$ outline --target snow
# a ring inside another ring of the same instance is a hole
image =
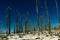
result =
[[[29,40],[27,39],[34,40],[40,40],[41,39],[42,40],[58,40],[58,37],[56,36],[50,36],[46,37],[45,35],[39,35],[41,36],[30,34],[25,35],[21,38],[16,34],[13,36],[8,36],[8,40],[24,40],[22,39]],[[39,39],[35,39],[37,38],[40,37],[40,39]]]
[[[58,40],[59,38],[60,37],[53,35],[43,33],[45,34],[43,34],[39,33],[41,34],[39,36],[36,32],[35,36],[34,34],[28,34],[22,35],[22,38],[20,38],[18,34],[14,34],[13,36],[8,36],[8,40],[24,40],[22,39],[27,40]],[[47,35],[48,35],[48,36],[47,37]]]

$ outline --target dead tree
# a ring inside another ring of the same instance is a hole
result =
[[[19,14],[17,9],[16,14],[16,22],[15,29],[15,33],[19,33]]]
[[[25,32],[27,35],[28,31],[28,11],[25,16]]]
[[[38,35],[40,35],[40,26],[38,29]]]
[[[38,0],[36,0],[36,23],[37,27],[35,27],[39,29],[39,24],[38,13]],[[39,31],[38,32],[39,34]]]
[[[43,16],[40,17],[41,23],[41,33],[43,33]]]
[[[7,33],[10,34],[10,16],[11,10],[10,12],[11,8],[9,6],[7,9],[6,21],[6,25]]]
[[[48,24],[49,30],[49,34],[51,34],[51,27],[50,22],[50,18],[49,16]]]
[[[48,9],[47,5],[46,0],[44,2],[45,4],[46,12],[48,20],[48,25],[49,33],[50,35],[51,29],[50,22],[50,18],[48,14]]]

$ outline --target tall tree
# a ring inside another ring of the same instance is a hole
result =
[[[16,21],[15,32],[18,33],[19,33],[19,15],[18,10],[17,8],[16,15]]]
[[[46,12],[48,20],[48,25],[49,35],[51,31],[50,21],[50,18],[48,14],[48,9],[47,5],[46,0],[44,2],[45,4]]]
[[[11,9],[8,5],[7,12],[6,19],[6,23],[7,33],[10,34],[10,16],[11,10],[10,12]]]
[[[28,10],[25,16],[25,33],[28,33]]]

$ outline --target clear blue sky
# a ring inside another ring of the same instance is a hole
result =
[[[29,12],[29,23],[31,25],[34,26],[35,23],[35,19],[36,18],[35,15],[36,15],[36,7],[35,6],[36,6],[36,1],[35,0],[0,0],[0,25],[2,27],[2,29],[5,29],[5,22],[6,22],[6,18],[5,17],[7,12],[6,9],[9,5],[12,9],[11,9],[11,27],[13,31],[13,28],[15,23],[15,20],[16,18],[15,17],[16,16],[16,12],[17,8],[19,13],[20,13],[20,17],[22,15],[23,17],[22,17],[22,20],[23,22],[22,23],[24,25],[24,15],[27,10]],[[58,23],[57,23],[57,12],[56,12],[56,5],[55,5],[55,0],[46,0],[47,3],[47,6],[48,6],[48,12],[50,16],[50,22],[51,22],[51,26],[55,26],[56,25],[57,26]],[[47,19],[47,16],[46,16],[46,9],[45,8],[44,0],[39,0],[39,2],[38,2],[39,6],[38,7],[39,7],[39,12],[38,13],[39,13],[39,19],[42,14],[44,16],[44,19],[46,24],[47,23],[47,20],[46,19]],[[58,13],[60,13],[60,0],[57,0],[58,8],[59,8],[58,10],[59,10],[59,12]],[[60,14],[59,14],[60,17]],[[40,19],[39,20],[40,20]]]

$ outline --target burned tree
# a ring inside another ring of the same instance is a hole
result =
[[[22,33],[23,31],[23,27],[21,22],[22,22],[21,16],[20,15],[20,20],[19,25],[20,23],[19,28],[19,32]]]
[[[43,31],[42,27],[43,29],[43,16],[40,17],[41,22],[41,33],[44,33],[42,31]]]
[[[50,18],[48,14],[48,9],[47,5],[46,0],[44,2],[45,4],[46,12],[48,20],[48,25],[49,35],[51,33],[51,29],[50,22]]]
[[[58,15],[59,15],[58,10],[59,8],[58,7],[57,0],[55,0],[56,8],[57,15],[58,25],[59,33],[60,31],[60,19]]]
[[[17,9],[16,14],[16,22],[15,29],[15,33],[19,33],[19,14]]]
[[[9,34],[10,34],[10,16],[11,10],[10,12],[11,8],[9,6],[7,9],[6,21],[6,29],[7,29],[6,33]]]
[[[38,35],[40,35],[40,27],[38,27]]]
[[[57,29],[56,25],[54,28],[55,33],[56,35]]]
[[[58,7],[57,0],[55,0],[56,8],[57,15],[58,25],[59,31],[60,29],[60,19],[58,15]]]
[[[39,24],[38,13],[38,0],[36,0],[36,23],[37,27],[36,28],[40,29]],[[39,31],[38,32],[39,34]]]
[[[36,32],[35,33],[36,29],[34,26],[33,31],[34,36]]]
[[[28,11],[25,15],[25,33],[28,33]]]
[[[48,20],[48,21],[49,33],[50,35],[51,33],[51,29],[50,20],[50,16]]]

